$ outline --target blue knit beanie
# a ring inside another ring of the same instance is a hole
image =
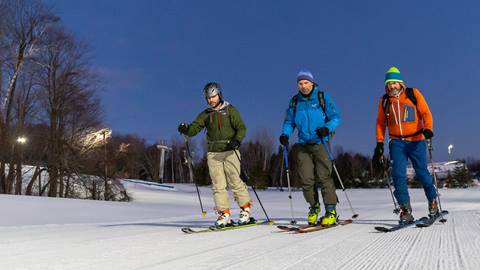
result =
[[[312,74],[309,70],[300,70],[297,76],[297,82],[301,80],[307,80],[313,83],[315,83],[314,80],[314,78]]]

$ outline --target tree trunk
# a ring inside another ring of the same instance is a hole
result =
[[[92,181],[92,199],[95,200],[97,199],[97,186],[95,182],[96,181]]]
[[[15,167],[13,159],[12,159],[9,165],[9,171],[7,175],[7,184],[6,193],[8,194],[12,194],[13,187],[15,175]]]
[[[57,197],[58,191],[58,177],[59,179],[58,171],[57,167],[54,165],[50,167],[49,166],[48,172],[49,170],[49,184],[48,197]]]
[[[59,197],[63,197],[64,195],[64,188],[65,184],[64,181],[64,177],[63,170],[60,171],[59,184],[59,193],[58,191]]]
[[[69,196],[70,185],[70,181],[71,177],[69,175],[66,180],[65,191],[63,196],[64,198],[68,198]]]
[[[33,195],[33,186],[35,182],[40,177],[41,173],[46,169],[41,169],[38,165],[35,169],[34,173],[32,177],[27,186],[26,190],[25,195]],[[41,187],[41,183],[39,180],[39,192],[40,194]]]
[[[16,174],[15,191],[15,195],[21,195],[23,179],[23,174],[22,169],[23,165],[21,161],[18,161],[16,165]]]
[[[41,196],[42,196],[43,192],[42,191],[42,184],[41,177],[41,173],[39,173],[38,176],[38,182],[39,180],[38,189],[39,187],[38,195]],[[47,169],[43,169],[42,171],[46,170]]]
[[[48,147],[48,158],[49,186],[48,197],[57,197],[58,193],[58,185],[60,164],[59,157],[58,144],[59,136],[57,128],[58,128],[58,120],[56,112],[52,111],[50,115],[50,135]]]
[[[2,194],[6,193],[6,181],[5,168],[6,170],[5,162],[1,161],[0,162],[0,193],[2,193]]]

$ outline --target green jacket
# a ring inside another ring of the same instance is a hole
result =
[[[227,146],[230,141],[235,139],[241,142],[246,133],[246,128],[237,109],[226,101],[224,101],[221,108],[218,110],[208,108],[200,113],[196,118],[188,127],[187,136],[194,136],[200,132],[205,127],[207,131],[208,152],[223,152],[228,150]]]

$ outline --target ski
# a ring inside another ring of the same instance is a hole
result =
[[[226,231],[239,229],[246,228],[258,225],[269,224],[269,222],[267,221],[256,221],[255,219],[251,218],[249,223],[242,225],[238,225],[237,223],[233,223],[233,225],[228,226],[224,227],[220,227],[212,226],[214,225],[204,228],[197,228],[187,227],[181,228],[181,231],[187,234],[201,233],[212,232]]]
[[[391,227],[378,226],[374,228],[380,232],[386,232],[384,233],[396,231],[401,229],[415,227],[427,227],[433,224],[440,216],[439,214],[439,216],[432,219],[431,219],[427,217],[423,217],[414,221],[413,223],[407,224],[401,224]],[[441,212],[444,215],[448,214],[448,211],[445,210]]]
[[[316,226],[314,225],[310,225],[292,226],[282,225],[278,225],[277,228],[283,231],[297,231],[301,229],[312,227]]]
[[[425,228],[423,227],[428,227],[434,224],[435,222],[435,221],[439,220],[443,223],[447,221],[446,217],[444,216],[448,214],[448,211],[447,210],[443,210],[442,213],[442,215],[438,215],[434,217],[424,217],[420,218],[418,223],[416,223],[416,227]],[[442,218],[444,219],[441,219]]]
[[[336,223],[332,225],[326,226],[318,225],[310,227],[304,228],[299,229],[297,232],[300,233],[307,233],[314,232],[322,230],[329,229],[334,227],[347,225],[352,223],[353,221],[352,219],[349,219],[345,220],[340,220]]]
[[[348,219],[346,220],[338,220],[336,224],[328,226],[323,226],[319,224],[315,225],[311,225],[291,226],[281,225],[277,226],[277,228],[283,231],[290,232],[302,233],[306,233],[318,231],[335,227],[340,225],[341,226],[353,223],[352,219]]]
[[[376,231],[387,233],[387,232],[391,232],[406,228],[415,227],[416,223],[419,220],[417,220],[412,223],[406,224],[399,224],[392,227],[390,227],[378,226],[374,227]]]

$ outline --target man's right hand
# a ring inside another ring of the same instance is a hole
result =
[[[283,134],[282,134],[279,139],[281,144],[286,147],[288,147],[289,143],[289,137],[287,135]]]
[[[383,155],[384,153],[384,143],[382,142],[377,142],[377,144],[374,151],[373,160],[372,160],[374,164],[378,166],[382,166],[384,161]]]
[[[178,127],[178,131],[182,134],[187,134],[188,130],[188,125],[184,123],[181,123]]]

